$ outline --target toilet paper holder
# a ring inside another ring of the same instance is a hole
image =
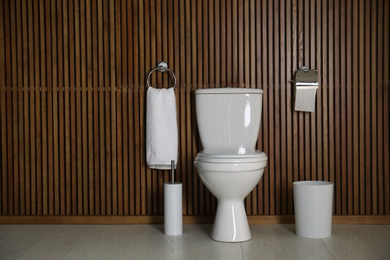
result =
[[[303,65],[295,74],[295,82],[293,79],[292,83],[294,84],[294,108],[296,111],[313,112],[315,111],[316,92],[318,88],[318,74],[317,70],[311,69]]]

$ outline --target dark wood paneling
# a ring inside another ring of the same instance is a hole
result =
[[[248,215],[293,215],[292,182],[298,180],[328,180],[335,183],[334,210],[335,215],[390,215],[389,92],[390,1],[334,1],[330,0],[240,1],[179,1],[175,0],[117,1],[92,0],[54,1],[0,0],[0,47],[1,215],[40,216],[111,216],[155,216],[163,214],[163,183],[169,180],[169,172],[147,169],[145,162],[145,76],[159,61],[166,60],[177,76],[176,92],[179,126],[179,154],[178,179],[183,182],[183,215],[202,216],[215,214],[216,201],[197,176],[193,161],[200,148],[194,109],[194,89],[225,86],[264,89],[262,122],[257,146],[268,154],[269,160],[263,178],[246,200]],[[302,64],[318,70],[320,74],[315,113],[294,112],[291,79]],[[152,85],[165,87],[169,84],[167,76],[159,74],[152,77]]]

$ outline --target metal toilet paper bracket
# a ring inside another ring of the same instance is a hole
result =
[[[294,108],[296,111],[313,112],[315,111],[316,92],[318,88],[318,74],[317,70],[311,69],[303,65],[295,74],[295,82],[293,79],[292,83],[294,84]]]

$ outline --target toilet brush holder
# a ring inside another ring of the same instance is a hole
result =
[[[182,218],[182,183],[174,182],[175,179],[174,175],[175,163],[173,159],[171,162],[171,172],[172,176],[171,183],[164,183],[164,233],[167,235],[172,235],[174,236],[181,235],[183,231]]]
[[[173,236],[181,235],[183,231],[182,218],[182,183],[164,183],[164,233],[167,235],[175,235]]]

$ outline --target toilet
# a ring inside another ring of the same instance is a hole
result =
[[[240,242],[250,240],[251,236],[244,204],[244,199],[260,181],[267,163],[267,157],[265,153],[255,149],[260,126],[262,107],[262,90],[245,88],[214,88],[210,89],[199,89],[195,91],[196,120],[203,149],[196,156],[194,164],[200,178],[204,184],[217,199],[218,203],[214,222],[211,233],[211,238],[217,241],[226,242]]]

